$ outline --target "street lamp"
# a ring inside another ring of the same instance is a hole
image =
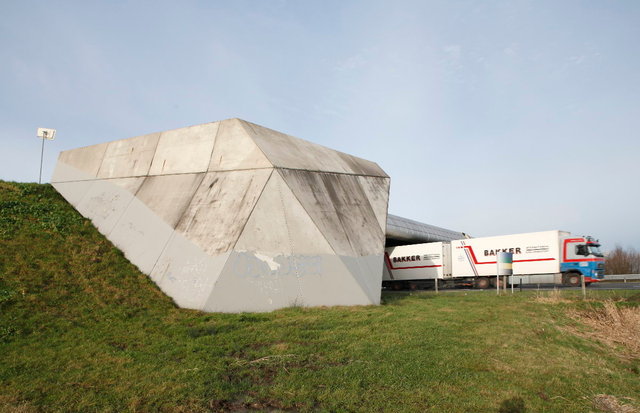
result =
[[[43,160],[44,144],[45,140],[54,140],[56,132],[56,130],[54,129],[42,128],[38,128],[37,131],[37,136],[42,139],[41,159],[40,163],[39,184],[41,183],[41,179],[42,171]]]

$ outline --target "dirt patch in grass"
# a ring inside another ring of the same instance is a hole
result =
[[[572,333],[576,334],[583,337],[594,338],[612,347],[622,347],[624,355],[636,358],[640,352],[640,307],[621,307],[617,305],[615,301],[608,300],[604,302],[602,307],[579,311],[572,311],[569,314],[573,319],[589,327],[589,331],[581,331],[572,327]]]

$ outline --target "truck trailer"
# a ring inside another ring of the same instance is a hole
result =
[[[560,284],[579,287],[583,274],[587,285],[600,280],[604,277],[604,260],[598,241],[589,236],[576,237],[567,232],[555,230],[551,231],[466,239],[398,246],[386,248],[383,287],[394,289],[419,288],[430,288],[438,279],[439,285],[450,286],[467,286],[483,289],[496,285],[497,280],[497,253],[502,252],[513,253],[513,274],[508,281],[515,284]]]

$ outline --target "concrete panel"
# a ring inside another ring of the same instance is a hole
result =
[[[291,136],[246,121],[242,121],[252,138],[271,162],[276,167],[340,173],[359,174],[387,177],[383,170],[375,163]]]
[[[118,220],[134,197],[134,194],[127,188],[134,188],[138,186],[144,178],[122,178],[110,180],[97,180],[91,185],[86,194],[78,204],[76,208],[82,215],[92,220],[92,222],[101,233],[108,236]]]
[[[278,172],[274,172],[267,183],[239,239],[234,248],[235,251],[268,252],[277,252],[281,254],[300,254],[317,253],[332,254],[333,250],[322,234],[302,207]]]
[[[217,171],[241,169],[270,168],[273,166],[254,142],[249,135],[243,125],[243,121],[236,119],[221,121],[209,167],[209,171]]]
[[[180,219],[204,177],[205,173],[197,174],[161,175],[147,177],[144,183],[137,194],[138,199],[153,211],[170,226],[174,228]]]
[[[129,192],[133,195],[135,195],[143,184],[146,178],[143,177],[133,177],[129,178],[119,178],[107,180],[109,182]]]
[[[161,133],[149,173],[151,175],[207,172],[220,122],[214,122],[205,124],[167,131]]]
[[[150,276],[166,294],[173,298],[179,307],[202,310],[205,306],[206,301],[210,295],[230,253],[225,253],[219,256],[211,257],[189,240],[175,231],[150,274]]]
[[[369,299],[371,304],[380,304],[382,282],[383,262],[384,256],[381,254],[379,255],[356,257],[340,257],[353,278],[359,285]]]
[[[288,186],[317,227],[331,246],[335,254],[352,256],[356,255],[350,243],[344,228],[336,210],[336,206],[330,194],[326,189],[322,174],[305,171],[282,169],[279,172]]]
[[[109,235],[109,239],[124,253],[127,258],[145,274],[150,274],[155,264],[173,232],[173,228],[167,224],[149,208],[137,198],[133,198],[129,205]]]
[[[234,312],[257,311],[269,311],[273,309],[286,307],[294,305],[298,294],[298,290],[294,280],[286,272],[291,270],[281,266],[279,270],[272,271],[268,263],[255,257],[252,253],[232,252],[204,307],[204,311]]]
[[[72,205],[77,209],[78,205],[88,192],[90,188],[94,183],[96,181],[73,181],[71,182],[58,182],[52,184],[57,191]]]
[[[104,143],[102,144],[94,145],[61,152],[58,159],[58,162],[62,162],[77,169],[86,173],[86,179],[92,179],[96,177],[101,165],[108,143]],[[62,175],[60,179],[64,178]]]
[[[306,141],[257,125],[248,122],[242,121],[245,128],[252,138],[272,164],[277,167],[318,171],[328,171],[340,173],[348,173],[352,172],[340,157],[337,152],[328,148]]]
[[[57,161],[51,180],[52,183],[59,182],[65,182],[86,180],[90,180],[95,179],[95,175],[91,175],[86,172],[76,168],[61,161]]]
[[[230,250],[236,243],[273,169],[256,169],[230,172],[210,172],[206,174],[187,209],[176,228],[181,233],[212,256],[219,255]]]
[[[304,299],[304,305],[309,306],[357,305],[366,305],[379,304],[379,298],[376,303],[366,294],[361,286],[350,272],[343,261],[340,256],[323,256],[321,265],[322,271],[322,277],[302,277],[302,292]]]
[[[352,175],[326,174],[320,174],[325,190],[334,206],[343,227],[356,255],[362,256],[383,254],[385,239],[367,196],[360,185],[357,176]],[[343,256],[352,254],[339,254]]]
[[[155,133],[132,138],[109,142],[97,176],[100,178],[110,178],[125,177],[144,176],[148,174],[154,154],[161,133]]]
[[[382,178],[366,176],[358,176],[358,181],[365,193],[367,197],[382,231],[385,233],[386,229],[390,181],[390,178]]]
[[[353,174],[370,176],[385,177],[389,178],[384,171],[374,162],[370,161],[347,154],[340,152],[336,152],[351,171]]]
[[[354,279],[349,275],[346,267],[339,257],[325,254],[296,256],[295,260],[302,264],[295,268],[291,261],[293,257],[232,252],[216,285],[204,308],[205,311],[228,312],[254,311],[259,312],[270,311],[280,308],[295,306],[358,305],[374,304]]]

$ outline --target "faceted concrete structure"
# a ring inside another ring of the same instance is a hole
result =
[[[295,305],[312,306],[379,304],[389,189],[389,178],[376,164],[237,119],[220,121],[61,152],[52,180],[53,186],[81,213],[92,220],[94,225],[181,307],[218,312],[266,311]]]

